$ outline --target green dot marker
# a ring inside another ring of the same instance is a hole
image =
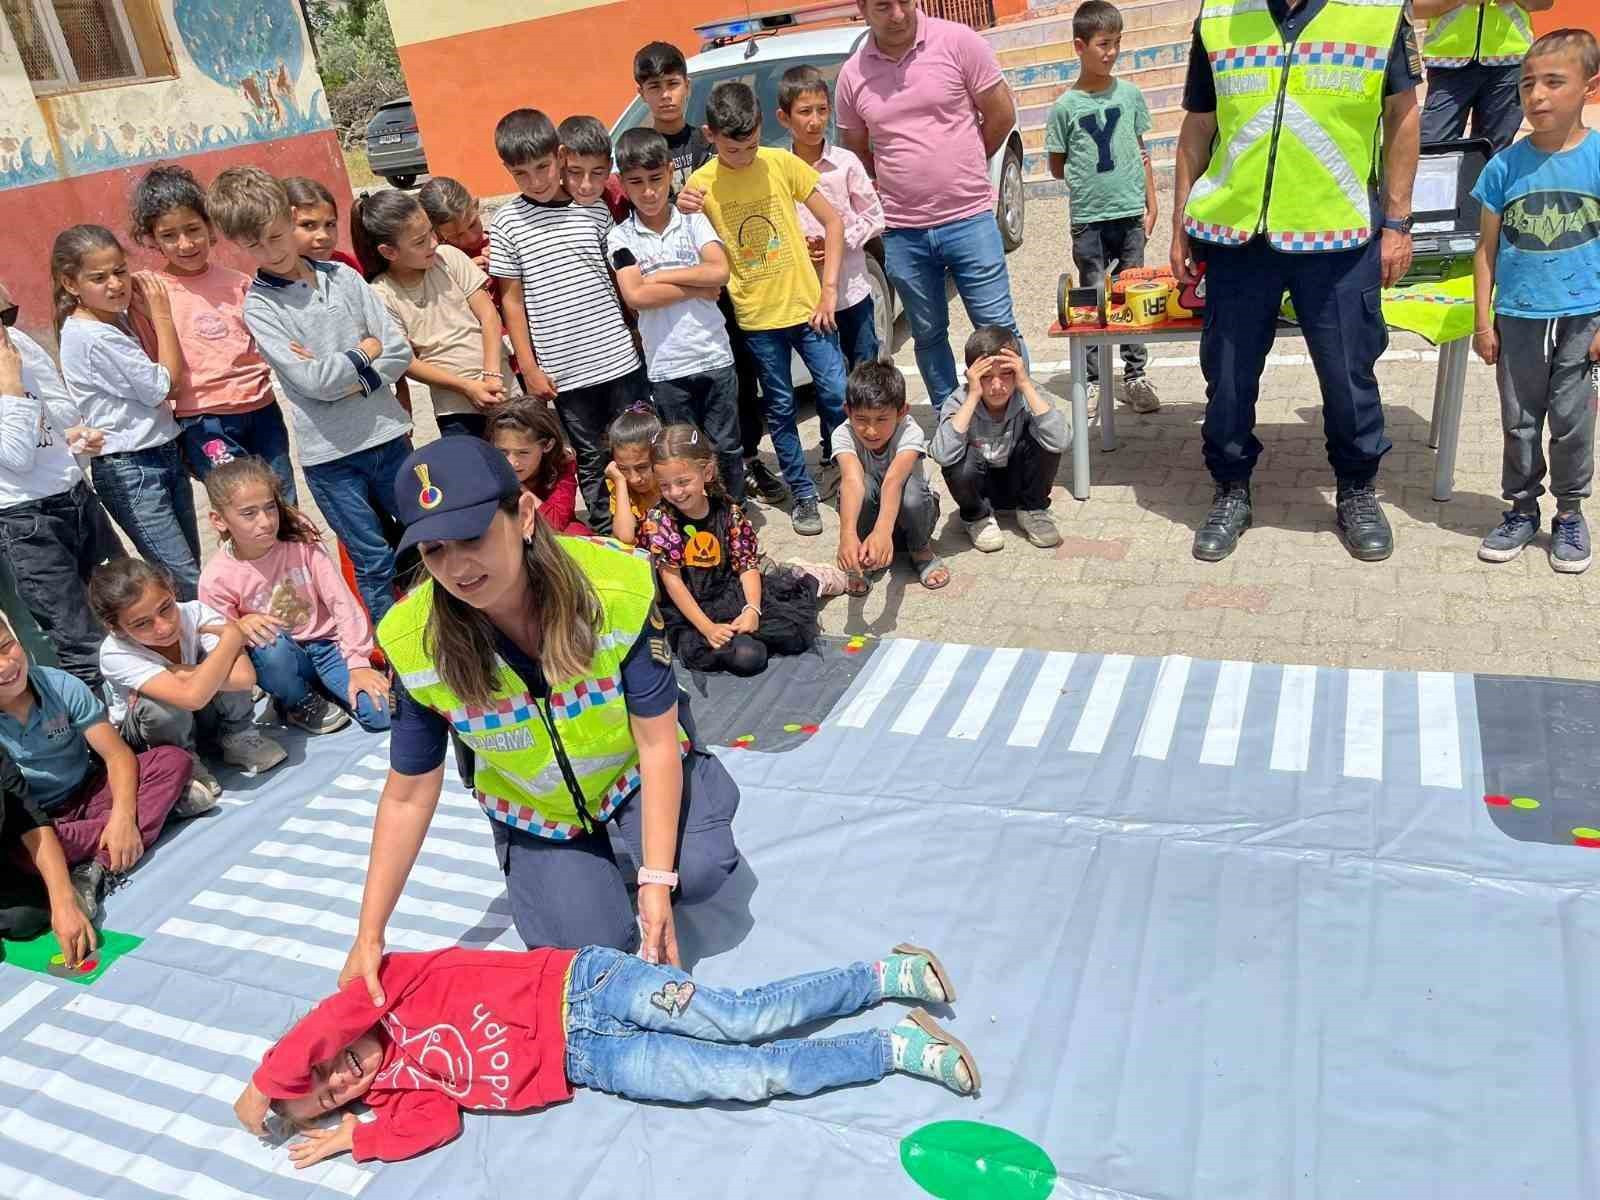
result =
[[[1600,829],[1596,829],[1589,827],[1576,827],[1571,830],[1572,836],[1576,838],[1591,839],[1600,839]]]
[[[900,1150],[901,1164],[914,1181],[928,1193],[944,1200],[1045,1200],[1055,1188],[1056,1171],[1053,1163],[1041,1147],[1004,1128],[969,1121],[948,1121],[925,1125],[902,1140]]]
[[[789,723],[782,726],[785,733],[793,733],[801,731],[802,727],[801,725],[793,723]]]
[[[1540,802],[1532,797],[1524,796],[1516,796],[1511,799],[1510,803],[1513,807],[1524,810],[1534,810],[1540,808]]]

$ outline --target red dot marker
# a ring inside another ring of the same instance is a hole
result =
[[[1592,848],[1600,848],[1600,838],[1574,838],[1574,844],[1581,847]]]
[[[807,734],[816,734],[819,730],[819,725],[815,724],[808,724],[801,727],[801,731]]]
[[[1484,796],[1484,801],[1486,805],[1498,807],[1510,806],[1510,797],[1505,795],[1497,794],[1492,794]]]
[[[98,959],[91,959],[83,962],[78,968],[80,972],[85,974],[93,972],[98,966]]]

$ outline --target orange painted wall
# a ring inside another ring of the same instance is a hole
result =
[[[1575,27],[1586,27],[1600,32],[1600,0],[1557,0],[1551,10],[1532,14],[1535,31],[1542,33],[1558,28]]]
[[[691,57],[700,47],[693,26],[741,12],[742,0],[619,0],[613,3],[467,34],[398,47],[418,119],[431,172],[456,177],[477,195],[497,195],[514,189],[491,144],[494,125],[505,112],[520,105],[543,109],[556,121],[573,114],[591,113],[609,126],[636,93],[632,78],[632,54],[651,40],[670,40]]]

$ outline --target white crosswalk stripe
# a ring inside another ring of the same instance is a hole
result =
[[[1107,655],[1101,661],[1085,707],[1068,748],[1073,753],[1099,754],[1109,736],[1134,659],[1125,655]]]
[[[239,865],[227,869],[222,876],[223,880],[261,889],[305,896],[312,895],[342,900],[358,906],[362,898],[363,888],[361,884]],[[427,917],[468,928],[483,919],[483,912],[438,900],[425,900],[403,892],[396,902],[395,913],[403,915]]]
[[[204,922],[195,922],[185,918],[173,917],[164,922],[158,929],[159,933],[201,943],[214,948],[248,951],[320,967],[336,972],[343,968],[346,953],[290,938],[235,929]]]
[[[99,1198],[66,1187],[36,1175],[13,1168],[0,1161],[0,1195],[12,1200],[99,1200]]]
[[[947,733],[948,737],[964,740],[974,740],[979,737],[1002,696],[1006,691],[1006,685],[1022,656],[1021,649],[999,648],[991,653],[976,684],[957,718]]]
[[[281,901],[271,901],[248,895],[224,893],[206,888],[190,900],[191,906],[290,927],[308,927],[354,939],[360,924],[355,917]],[[395,949],[427,952],[448,948],[456,943],[452,938],[412,930],[392,924],[387,928],[386,941]]]
[[[364,852],[359,854],[269,840],[258,844],[250,851],[254,855],[271,858],[288,859],[314,866],[337,867],[359,872],[364,876],[368,866],[368,856]],[[411,870],[408,881],[445,891],[468,892],[494,899],[505,892],[504,878],[493,880],[451,871],[443,871],[418,862]],[[485,848],[485,854],[492,864],[492,851]]]
[[[1462,772],[1459,729],[1454,674],[1423,671],[1417,675],[1419,726],[1421,735],[1420,780],[1421,785],[1459,789],[1462,785]]]
[[[1314,713],[1314,704],[1317,672],[1315,668],[1304,666],[1284,666],[1282,672],[1279,699],[1274,729],[1270,765],[1273,771],[1304,772],[1308,769]]]
[[[97,994],[86,992],[76,996],[64,1006],[64,1010],[80,1017],[157,1036],[187,1046],[197,1046],[216,1053],[238,1057],[256,1063],[272,1045],[270,1040],[250,1033],[218,1027],[182,1017],[174,1017],[143,1006],[109,1000]]]
[[[863,727],[893,689],[917,647],[917,642],[906,640],[889,642],[873,656],[865,682],[835,723],[843,727]]]
[[[1145,715],[1134,750],[1135,756],[1161,760],[1167,758],[1179,713],[1192,662],[1187,656],[1170,656],[1163,659],[1155,685],[1155,693]]]
[[[1061,696],[1063,687],[1077,658],[1074,654],[1051,652],[1046,655],[1022,705],[1007,741],[1007,745],[1036,747],[1040,745]]]
[[[1202,764],[1231,767],[1235,764],[1243,730],[1249,687],[1252,675],[1252,664],[1248,662],[1226,661],[1219,664],[1218,678],[1213,693],[1199,759]]]
[[[1350,778],[1382,779],[1383,755],[1384,674],[1380,671],[1354,668],[1347,673],[1347,695],[1344,738],[1343,775]]]
[[[923,680],[917,687],[891,728],[893,732],[914,735],[921,733],[939,702],[956,677],[957,670],[971,647],[959,644],[947,644],[941,646]]]

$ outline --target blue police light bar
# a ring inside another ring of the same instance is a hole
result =
[[[804,8],[778,10],[722,20],[696,26],[695,31],[706,44],[723,44],[741,38],[809,25],[849,20],[859,16],[858,6],[853,2],[814,4]]]

